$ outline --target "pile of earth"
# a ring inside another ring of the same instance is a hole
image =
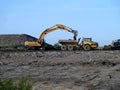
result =
[[[120,52],[119,50],[111,51],[110,50],[106,51],[100,50],[96,50],[98,51],[0,51],[0,78],[5,79],[12,79],[16,81],[17,80],[24,76],[28,75],[30,81],[33,85],[33,90],[120,90]]]
[[[38,40],[34,37],[26,34],[5,34],[3,35],[4,34],[0,35],[0,46],[17,46],[24,45],[25,41],[34,41]]]
[[[14,47],[19,46],[17,47],[21,46],[24,46],[25,45],[25,41],[37,41],[37,38],[34,37],[26,34],[3,34],[1,35],[0,36],[0,47],[7,47],[5,46],[9,47],[13,47],[16,46]],[[46,48],[49,49],[53,49],[53,46],[47,43],[45,43]]]

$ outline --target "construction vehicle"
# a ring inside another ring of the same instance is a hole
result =
[[[65,40],[59,40],[59,42],[62,46],[61,45],[61,50],[72,50],[76,48],[81,49],[87,50],[96,49],[98,47],[98,43],[97,42],[93,42],[92,39],[93,38],[83,38],[81,43],[79,45],[80,39],[77,40],[77,37],[78,31],[72,29],[68,27],[61,24],[57,24],[49,28],[44,31],[43,32],[40,36],[38,40],[33,42],[26,41],[25,44],[25,46],[29,46],[33,47],[37,48],[35,47],[40,48],[45,48],[45,43],[44,39],[45,35],[56,30],[60,29],[73,33],[74,35],[73,39]]]
[[[111,44],[107,45],[104,45],[103,50],[120,50],[120,39],[116,39],[118,40],[113,40]]]
[[[118,39],[113,41],[112,40],[112,44],[111,49],[116,50],[120,50],[120,39]]]
[[[59,42],[62,46],[61,45],[61,50],[68,50],[81,49],[88,51],[88,50],[97,49],[98,47],[98,43],[93,41],[92,42],[92,38],[84,38],[81,40],[81,44],[80,41],[81,38],[77,39],[79,40],[70,40],[72,39],[68,40],[59,40]]]
[[[25,46],[28,46],[38,48],[45,48],[45,40],[44,39],[45,35],[56,30],[60,29],[70,32],[74,34],[74,39],[75,41],[78,33],[79,32],[68,27],[61,24],[57,24],[49,28],[44,31],[43,31],[38,40],[33,42],[32,40],[32,42],[28,41],[25,42]]]

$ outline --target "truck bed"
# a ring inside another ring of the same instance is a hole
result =
[[[73,40],[69,39],[71,40],[59,40],[59,43],[62,44],[77,44],[79,42],[77,40]]]

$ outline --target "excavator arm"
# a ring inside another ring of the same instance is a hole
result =
[[[79,32],[68,27],[61,24],[56,24],[56,25],[49,28],[44,31],[40,36],[38,40],[38,42],[44,41],[43,40],[45,35],[56,30],[60,29],[70,32],[74,34],[74,39],[76,39],[78,33]]]

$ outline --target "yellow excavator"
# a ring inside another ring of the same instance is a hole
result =
[[[44,47],[45,42],[44,39],[45,35],[56,30],[60,29],[70,32],[74,34],[74,39],[75,41],[78,33],[79,32],[68,27],[61,24],[57,24],[49,28],[42,32],[42,33],[37,41],[31,41],[33,42],[27,41],[25,42],[25,46],[38,47],[38,48],[43,47]]]

